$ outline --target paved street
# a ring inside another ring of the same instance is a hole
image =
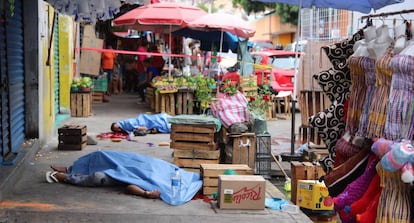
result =
[[[81,151],[65,151],[57,150],[57,136],[49,140],[45,146],[38,148],[39,142],[30,139],[27,143],[27,147],[23,150],[21,160],[12,167],[1,167],[0,175],[1,185],[0,222],[200,222],[269,222],[273,221],[282,222],[313,222],[302,213],[293,214],[268,209],[261,211],[228,211],[217,209],[214,204],[200,200],[193,200],[181,206],[171,206],[159,200],[151,200],[124,194],[123,188],[85,188],[62,184],[48,184],[45,180],[45,174],[51,164],[64,165],[69,165],[78,157],[100,149],[104,149],[135,152],[155,157],[172,162],[172,150],[167,146],[159,146],[159,142],[170,142],[169,134],[160,134],[137,137],[130,141],[113,142],[107,139],[100,140],[95,138],[98,134],[110,131],[110,124],[117,120],[133,117],[142,112],[150,112],[147,104],[138,104],[138,96],[132,94],[114,95],[109,97],[110,103],[93,104],[91,116],[86,118],[69,118],[60,124],[87,124],[87,134],[98,141],[98,145],[89,145]],[[268,121],[268,128],[274,141],[273,150],[277,153],[290,150],[290,135],[291,119]],[[268,181],[267,195],[284,199],[285,195]],[[300,123],[300,114],[296,114],[296,123]],[[283,163],[287,171],[289,167],[289,163]],[[271,180],[279,183],[278,179]]]

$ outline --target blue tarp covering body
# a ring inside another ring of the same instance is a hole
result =
[[[133,132],[136,128],[140,126],[142,127],[146,127],[149,129],[157,128],[158,132],[163,133],[170,133],[171,131],[171,125],[168,121],[168,119],[173,117],[165,113],[161,113],[159,114],[141,114],[134,118],[132,118],[116,122],[120,128],[121,128],[128,133],[129,133]]]
[[[123,183],[136,185],[146,190],[159,190],[161,194],[160,198],[165,202],[172,205],[178,205],[183,204],[192,199],[202,186],[202,182],[200,174],[179,169],[182,179],[180,199],[176,204],[173,204],[171,194],[171,178],[177,166],[163,160],[135,153],[103,150],[99,150],[81,157],[73,163],[71,174],[83,174],[88,175],[95,172],[100,171],[105,173],[111,177]]]

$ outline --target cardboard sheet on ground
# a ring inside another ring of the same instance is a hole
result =
[[[169,204],[172,204],[171,185],[171,177],[174,171],[177,166],[163,160],[135,153],[104,150],[99,150],[81,157],[73,163],[71,174],[90,174],[94,172],[101,171],[107,174],[118,181],[139,186],[145,190],[159,190],[161,194],[160,199]],[[202,181],[200,174],[179,169],[182,177],[182,182],[180,199],[177,203],[177,205],[183,204],[192,199],[202,186]]]
[[[155,128],[161,133],[170,133],[171,131],[171,124],[167,120],[173,116],[171,116],[165,113],[161,113],[159,114],[141,114],[134,118],[132,118],[116,122],[120,128],[129,133],[135,131],[133,130],[140,126],[142,127],[146,127],[147,129],[151,129]]]

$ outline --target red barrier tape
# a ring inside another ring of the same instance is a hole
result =
[[[104,52],[112,52],[118,54],[126,54],[139,55],[162,56],[181,57],[198,57],[196,56],[189,55],[183,54],[177,54],[163,53],[145,52],[132,51],[122,50],[107,49],[97,48],[81,48],[81,50],[89,51]],[[208,58],[216,58],[214,57],[220,58],[220,56],[208,56]]]

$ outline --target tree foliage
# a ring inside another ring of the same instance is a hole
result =
[[[275,10],[275,13],[279,15],[283,23],[290,23],[294,25],[297,25],[298,19],[298,8],[299,7],[286,4],[278,3],[265,3],[257,1],[247,0],[232,0],[232,3],[234,7],[241,6],[248,15],[252,13],[256,13],[264,11],[267,9],[271,9]]]

